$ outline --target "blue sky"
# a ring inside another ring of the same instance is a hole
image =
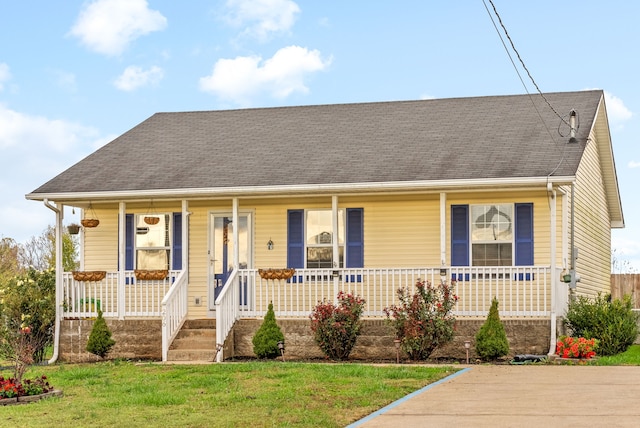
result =
[[[0,0],[0,193],[0,236],[23,242],[54,222],[53,213],[38,202],[26,201],[23,196],[95,150],[158,111],[182,111],[312,104],[322,104],[514,94],[536,91],[528,79],[524,88],[510,61],[482,0],[428,1],[193,0],[179,3],[174,0],[115,0],[44,2]],[[640,271],[640,201],[634,188],[640,176],[640,152],[636,146],[640,132],[640,85],[636,84],[640,61],[637,49],[640,44],[640,3],[620,0],[567,2],[541,0],[525,2],[493,1],[530,72],[543,92],[570,91],[596,88],[605,89],[626,228],[613,232],[613,245],[619,260]]]

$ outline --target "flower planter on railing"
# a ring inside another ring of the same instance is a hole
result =
[[[104,279],[106,275],[106,271],[74,271],[72,273],[74,280],[79,281],[100,281]]]
[[[259,269],[258,272],[262,279],[273,280],[287,280],[291,278],[295,273],[295,269],[291,268],[286,268],[282,269]]]
[[[168,270],[135,270],[134,273],[137,280],[164,280],[168,275]]]

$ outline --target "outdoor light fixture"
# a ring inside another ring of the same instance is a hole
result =
[[[271,237],[267,243],[267,249],[269,250],[273,250],[274,244],[272,240],[271,241]]]
[[[469,342],[468,340],[464,342],[464,346],[466,351],[466,364],[469,364],[469,358],[470,340]]]
[[[284,354],[285,348],[284,341],[278,341],[277,343],[278,349],[279,349],[282,356],[282,360],[285,361]]]
[[[447,275],[447,269],[445,268],[441,268],[440,271],[440,276],[442,277],[446,277]]]
[[[401,341],[400,339],[394,339],[394,343],[396,350],[396,359],[398,365],[400,362],[399,354]]]

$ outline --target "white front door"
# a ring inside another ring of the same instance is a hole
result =
[[[234,228],[238,226],[238,231],[239,269],[252,268],[251,234],[251,213],[239,213],[237,226],[233,224],[232,214],[228,212],[210,213],[209,262],[209,295],[208,299],[210,312],[215,310],[215,300],[221,291],[229,276],[236,267],[234,263],[234,247],[233,238]]]

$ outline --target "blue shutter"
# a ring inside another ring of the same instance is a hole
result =
[[[304,268],[304,210],[288,210],[288,233],[287,237],[288,241],[287,260],[287,268]]]
[[[125,270],[134,270],[134,255],[135,235],[134,214],[126,214],[125,219]]]
[[[180,212],[174,212],[173,215],[173,237],[172,260],[172,270],[182,270],[182,217]]]
[[[364,265],[363,220],[363,208],[350,208],[346,210],[347,217],[346,220],[346,261],[345,267],[350,268],[362,268]]]
[[[515,204],[515,265],[520,266],[531,266],[534,264],[533,227],[533,203],[523,203],[521,204]]]
[[[468,217],[469,209],[468,205],[451,205],[451,266],[469,266],[469,221]]]

